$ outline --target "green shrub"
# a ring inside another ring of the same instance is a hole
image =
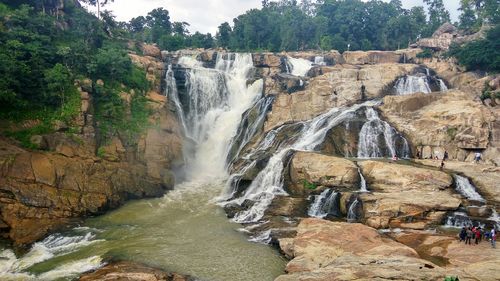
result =
[[[310,182],[305,179],[303,181],[303,185],[305,189],[314,190],[317,188],[317,184],[316,186],[315,184]]]
[[[416,55],[417,58],[432,58],[434,53],[431,49],[424,49],[424,50]]]

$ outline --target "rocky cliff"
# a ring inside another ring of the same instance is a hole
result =
[[[20,148],[12,139],[0,138],[0,231],[3,236],[10,239],[17,245],[29,244],[43,237],[48,233],[69,223],[84,217],[100,214],[107,210],[118,207],[129,199],[160,196],[173,187],[175,181],[172,170],[182,165],[182,131],[165,96],[159,92],[160,84],[156,77],[160,77],[164,67],[158,57],[131,55],[134,63],[147,70],[149,79],[155,84],[155,89],[147,94],[148,106],[151,110],[149,124],[132,145],[123,141],[120,136],[116,136],[98,150],[96,143],[96,134],[90,81],[80,81],[81,109],[75,121],[76,130],[69,132],[66,124],[57,124],[56,133],[35,136],[31,139],[39,146],[40,150],[34,151]],[[124,92],[120,96],[125,100],[129,99],[134,93]]]

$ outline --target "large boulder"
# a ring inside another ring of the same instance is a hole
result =
[[[374,229],[361,224],[353,224],[327,221],[318,219],[303,219],[299,225],[296,238],[280,239],[280,246],[287,256],[294,258],[287,264],[286,270],[288,274],[278,277],[276,281],[303,280],[428,280],[437,280],[444,279],[446,271],[430,262],[420,259],[416,251],[404,245],[383,236]]]
[[[147,56],[152,57],[157,59],[161,59],[162,57],[160,48],[155,44],[149,44],[143,43],[139,45],[144,56]]]
[[[305,182],[312,184],[316,186],[346,188],[356,188],[360,182],[357,165],[347,159],[308,152],[297,152],[293,157],[290,166],[290,176],[291,184],[289,187],[291,193],[295,195],[303,195],[312,191],[305,188]]]
[[[452,187],[453,179],[447,174],[440,171],[398,164],[374,161],[359,162],[371,192],[360,195],[364,209],[364,218],[367,225],[377,228],[397,228],[423,229],[433,224],[440,224],[446,212],[456,210],[460,205],[461,201],[459,196],[455,194]]]

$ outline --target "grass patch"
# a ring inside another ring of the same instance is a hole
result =
[[[317,188],[317,185],[304,179],[303,181],[303,185],[305,189],[314,190]]]

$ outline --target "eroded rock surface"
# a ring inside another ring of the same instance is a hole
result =
[[[456,210],[461,204],[460,196],[456,195],[452,187],[452,178],[444,172],[404,165],[374,161],[359,162],[371,192],[360,195],[363,202],[364,216],[367,225],[377,228],[400,228],[423,229],[432,224],[440,224],[447,211]]]
[[[298,226],[296,238],[280,239],[280,245],[282,249],[288,256],[293,258],[286,267],[288,274],[278,277],[276,281],[301,280],[439,280],[445,278],[447,271],[436,265],[419,257],[416,251],[409,247],[381,235],[374,229],[364,225],[325,221],[320,219],[304,219]]]

